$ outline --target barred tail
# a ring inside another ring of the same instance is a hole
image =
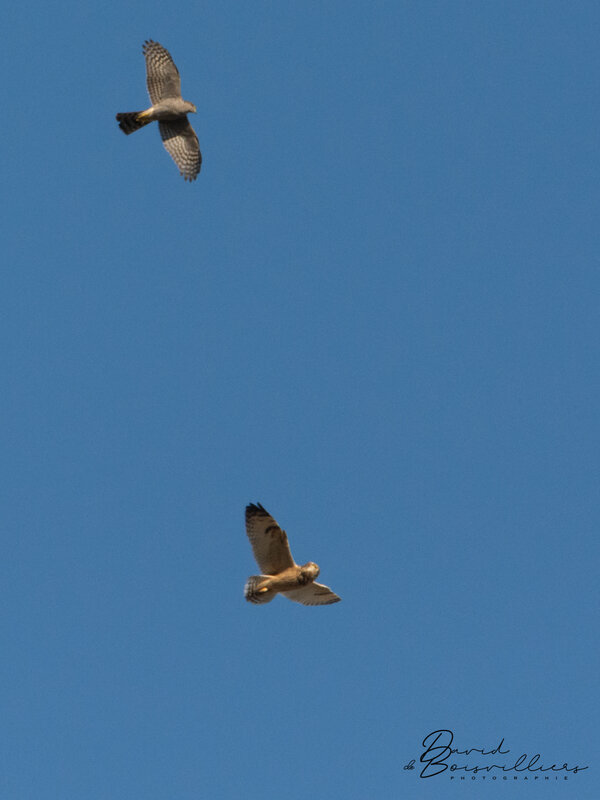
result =
[[[120,128],[127,136],[152,121],[151,119],[146,119],[142,116],[143,112],[127,112],[123,113],[118,113],[116,116]]]
[[[247,601],[257,604],[262,604],[270,602],[277,594],[268,587],[268,580],[267,576],[257,575],[249,576],[244,588],[244,594]]]

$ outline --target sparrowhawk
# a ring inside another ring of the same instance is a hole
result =
[[[147,111],[118,113],[116,118],[122,131],[128,135],[157,119],[161,136],[165,147],[175,162],[185,180],[195,180],[200,170],[202,160],[197,136],[187,118],[187,114],[196,112],[195,105],[182,99],[181,92],[180,75],[168,51],[160,44],[152,40],[147,40],[142,47],[146,62],[147,86],[152,105]]]

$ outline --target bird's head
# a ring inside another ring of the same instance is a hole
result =
[[[195,113],[198,111],[197,110],[196,106],[192,103],[188,101],[186,101],[187,109],[186,113]]]
[[[320,570],[317,564],[313,562],[308,562],[301,567],[301,574],[304,579],[307,582],[315,580],[320,574]]]

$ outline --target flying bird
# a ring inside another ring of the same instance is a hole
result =
[[[117,113],[116,118],[122,131],[128,135],[157,119],[163,143],[185,180],[195,180],[201,168],[202,159],[197,136],[188,119],[187,114],[196,112],[196,105],[182,99],[180,76],[171,56],[163,46],[152,40],[146,40],[142,48],[146,62],[147,86],[152,106],[144,111]]]
[[[342,599],[327,586],[314,582],[320,572],[318,565],[313,562],[308,562],[302,566],[296,564],[291,554],[287,536],[274,519],[260,504],[248,504],[245,511],[246,531],[252,547],[254,555],[262,574],[250,576],[246,582],[244,592],[247,601],[259,604],[269,603],[279,592],[291,600],[307,605],[325,605],[337,602]]]

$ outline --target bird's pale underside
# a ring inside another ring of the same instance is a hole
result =
[[[122,131],[128,135],[153,121],[157,120],[163,143],[185,180],[194,181],[200,171],[202,159],[197,136],[188,120],[187,113],[196,113],[196,106],[182,98],[179,73],[168,51],[158,43],[148,39],[143,46],[143,51],[146,61],[147,86],[152,106],[144,111],[119,113],[116,118]]]
[[[292,600],[305,605],[325,605],[337,602],[342,599],[327,587],[314,581],[319,575],[319,567],[311,561],[301,566],[296,564],[291,554],[287,536],[270,514],[259,504],[249,504],[245,511],[246,530],[256,560],[262,574],[250,576],[246,583],[244,591],[247,601],[259,604],[268,603],[279,593]]]

